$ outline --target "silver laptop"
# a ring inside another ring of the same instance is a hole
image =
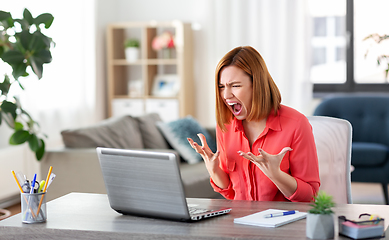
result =
[[[161,152],[137,150],[128,150],[97,147],[97,152],[111,208],[120,213],[125,214],[149,217],[162,218],[184,221],[198,220],[231,212],[231,208],[217,209],[213,210],[192,208],[188,207],[181,178],[179,167],[179,158],[176,154],[169,152]]]

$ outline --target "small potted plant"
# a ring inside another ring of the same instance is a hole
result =
[[[309,205],[313,207],[308,211],[306,223],[306,237],[313,239],[330,239],[334,238],[334,213],[331,208],[335,206],[334,200],[333,202],[333,197],[327,194],[323,191],[319,191],[313,202],[313,203]]]
[[[129,62],[133,62],[138,60],[139,58],[139,41],[136,39],[128,39],[127,41],[126,39],[124,46],[125,44],[125,52],[126,60]]]

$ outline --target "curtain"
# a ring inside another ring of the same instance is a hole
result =
[[[307,0],[214,0],[209,3],[214,15],[212,19],[214,36],[213,47],[212,46],[214,56],[217,61],[226,53],[235,47],[240,46],[249,45],[253,47],[262,55],[273,78],[280,90],[282,95],[282,104],[290,106],[305,114],[309,114],[310,106],[312,99],[312,85],[309,80],[309,46],[308,37],[310,27],[307,15]]]

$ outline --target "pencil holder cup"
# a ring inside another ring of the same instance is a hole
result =
[[[47,218],[46,203],[46,193],[32,193],[34,194],[26,193],[21,193],[21,208],[22,222],[25,223],[38,223],[45,222]]]

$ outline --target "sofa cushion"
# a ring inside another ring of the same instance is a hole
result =
[[[353,142],[352,145],[352,155],[351,157],[353,166],[358,167],[356,166],[375,167],[381,165],[385,163],[388,157],[388,147],[385,145],[376,143],[358,142]]]
[[[198,133],[202,133],[206,137],[208,145],[213,152],[217,151],[216,150],[216,143],[206,130],[191,116],[187,116],[178,120],[166,123],[162,122],[157,122],[157,126],[161,131],[163,135],[170,145],[178,152],[182,159],[191,164],[197,163],[202,161],[202,157],[191,147],[186,138],[191,138],[201,146],[201,142],[197,135]]]
[[[204,161],[196,164],[192,164],[180,163],[180,170],[184,187],[186,198],[223,198],[219,193],[215,192],[211,186],[210,181],[210,177],[208,172],[205,166]]]
[[[138,120],[140,132],[141,132],[144,148],[151,149],[168,149],[169,147],[168,143],[166,141],[161,133],[158,129],[156,125],[157,122],[162,121],[159,115],[155,113],[151,113],[146,115],[135,118]]]
[[[65,130],[61,132],[63,141],[66,147],[71,148],[87,148],[104,147],[129,149],[130,148],[144,148],[138,122],[137,120],[130,116],[122,116],[124,117],[106,119],[94,126],[70,130]]]

